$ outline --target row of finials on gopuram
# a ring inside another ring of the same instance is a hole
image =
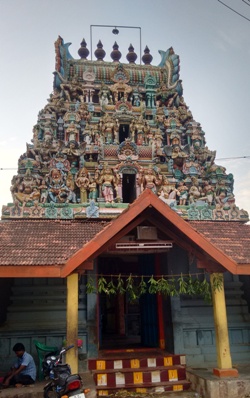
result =
[[[11,191],[13,198],[13,204],[3,207],[2,217],[36,217],[57,218],[92,217],[113,217],[118,215],[146,189],[152,190],[159,198],[185,218],[190,219],[247,220],[248,214],[236,207],[233,189],[233,176],[215,162],[215,152],[208,149],[205,139],[205,134],[200,125],[194,119],[183,98],[183,91],[179,74],[180,60],[171,47],[166,51],[159,51],[162,60],[158,66],[151,65],[152,56],[148,47],[145,48],[141,63],[136,63],[137,56],[132,45],[128,46],[127,64],[119,62],[122,55],[116,42],[111,53],[111,62],[104,62],[106,53],[100,40],[95,53],[96,60],[88,60],[89,52],[84,39],[78,52],[80,59],[74,59],[69,52],[69,43],[65,43],[59,36],[55,44],[56,60],[53,91],[43,109],[39,112],[37,122],[34,126],[32,143],[27,145],[27,151],[18,159],[18,173],[12,179]]]

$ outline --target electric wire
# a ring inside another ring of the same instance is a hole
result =
[[[216,158],[216,160],[221,160],[219,161],[224,160],[230,160],[241,159],[245,159],[250,158],[249,154],[248,156],[231,157],[225,158]]]
[[[245,0],[242,0],[243,2],[249,6],[250,6],[250,3]],[[248,0],[248,1],[249,1],[250,0]]]
[[[249,21],[250,23],[250,19],[245,16],[229,6],[220,0],[217,1],[235,13],[245,19]]]

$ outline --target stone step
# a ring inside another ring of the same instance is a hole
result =
[[[119,352],[101,353],[100,358],[88,359],[88,369],[92,372],[95,383],[98,396],[116,394],[120,391],[124,390],[133,393],[140,393],[185,391],[189,389],[190,384],[186,379],[186,360],[185,355],[175,355],[159,350],[148,350],[126,352],[126,351]]]
[[[121,353],[120,356],[110,357],[90,359],[88,361],[89,370],[100,370],[111,369],[118,370],[127,368],[131,368],[135,370],[137,368],[144,368],[151,367],[149,368],[160,367],[167,367],[175,365],[186,365],[186,359],[185,355],[176,355],[170,354],[158,355],[154,355],[150,353],[131,352],[129,358],[129,353],[124,357],[125,353]]]
[[[137,369],[126,368],[119,370],[110,369],[103,371],[93,371],[93,376],[97,387],[105,385],[109,387],[119,387],[119,385],[133,386],[136,385],[147,384],[154,385],[154,383],[171,382],[175,382],[181,380],[185,380],[186,376],[186,370],[184,366],[179,365],[170,367],[144,368],[141,367]]]
[[[175,392],[175,394],[178,392],[182,392],[186,391],[190,389],[190,383],[186,380],[175,382],[153,383],[149,383],[141,385],[120,385],[116,387],[106,388],[103,385],[102,387],[96,386],[96,396],[112,396],[114,393],[116,397],[119,390],[123,390],[122,392],[127,394],[122,396],[129,397],[132,392],[131,397],[134,396],[134,393],[141,394],[149,394],[158,393],[156,394],[167,392]]]

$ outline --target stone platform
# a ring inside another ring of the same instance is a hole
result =
[[[119,398],[137,397],[146,398],[245,398],[250,397],[250,363],[248,364],[235,366],[239,373],[239,378],[231,378],[219,379],[218,377],[214,376],[211,368],[187,368],[187,377],[191,383],[191,391],[140,394],[132,393],[130,394],[126,391],[121,391],[113,396]],[[19,388],[11,388],[0,390],[0,398],[43,398],[43,388],[47,381],[43,381],[41,382],[36,382],[34,386]],[[80,373],[83,380],[84,387],[90,388],[90,392],[86,394],[86,398],[96,398],[96,387],[91,372]]]
[[[213,374],[213,370],[210,368],[187,368],[187,378],[191,383],[191,389],[196,392],[198,397],[207,398],[241,398],[250,397],[250,364],[242,364],[233,366],[238,370],[239,377],[220,378],[214,375]]]

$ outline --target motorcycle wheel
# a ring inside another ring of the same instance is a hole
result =
[[[50,386],[45,387],[44,392],[44,398],[60,398],[61,396],[57,391],[56,393],[55,387],[50,385]]]

